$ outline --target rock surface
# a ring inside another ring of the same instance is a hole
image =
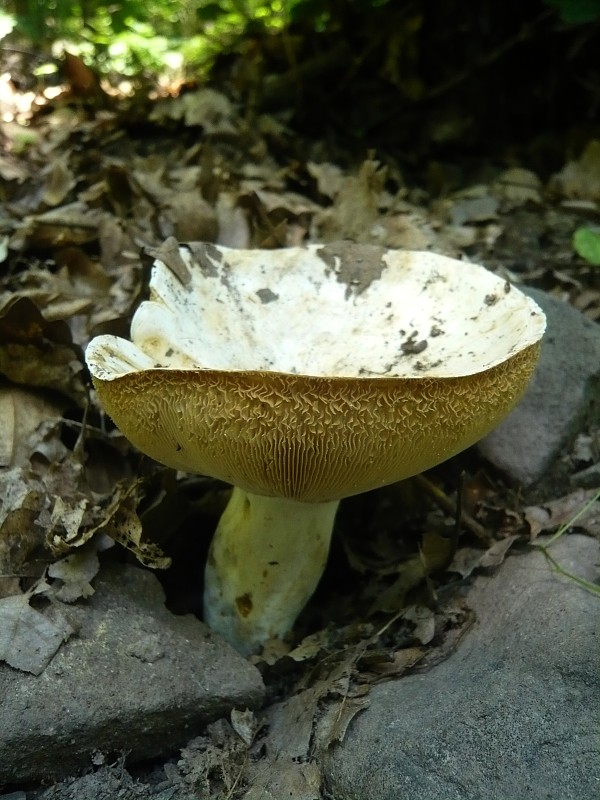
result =
[[[426,672],[376,687],[370,695],[370,707],[352,722],[345,741],[332,752],[327,766],[330,789],[335,800],[466,800],[524,798],[531,800],[597,800],[600,794],[600,648],[598,640],[600,599],[553,572],[541,552],[531,551],[524,555],[511,555],[495,575],[478,577],[467,599],[478,619],[450,658]],[[554,556],[564,568],[592,581],[598,578],[598,542],[582,535],[561,538],[551,547]]]
[[[481,455],[517,483],[525,487],[531,486],[548,473],[559,453],[588,422],[600,422],[600,325],[593,323],[571,306],[541,291],[523,287],[523,291],[534,299],[547,315],[547,330],[543,340],[541,358],[525,396],[515,410],[490,434],[477,447]]]
[[[206,723],[228,714],[233,709],[256,708],[263,700],[264,686],[257,670],[192,616],[175,616],[166,609],[162,590],[156,577],[147,571],[124,565],[105,565],[94,582],[96,593],[87,601],[69,609],[79,631],[61,649],[39,677],[0,665],[0,782],[6,783],[62,777],[92,766],[94,755],[128,753],[131,761],[172,753],[204,728]]]

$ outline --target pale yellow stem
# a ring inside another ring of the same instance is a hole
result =
[[[322,503],[301,503],[294,500],[261,496],[234,487],[231,498],[220,520],[210,548],[205,574],[204,617],[208,625],[244,654],[255,652],[271,637],[282,638],[289,632],[297,617],[316,588],[326,564],[338,501]]]

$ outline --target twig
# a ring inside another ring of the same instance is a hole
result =
[[[423,475],[415,476],[417,481],[440,507],[441,509],[450,514],[454,514],[458,505],[453,501],[438,487]],[[469,514],[460,508],[458,517],[464,526],[487,546],[492,543],[492,539],[488,531]]]

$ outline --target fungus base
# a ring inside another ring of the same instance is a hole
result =
[[[315,590],[326,564],[338,501],[314,504],[287,499],[255,495],[236,487],[218,525],[211,546],[205,573],[204,616],[206,623],[243,654],[255,653],[270,637],[282,638],[288,633],[302,609]]]

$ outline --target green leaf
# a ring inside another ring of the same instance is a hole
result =
[[[575,231],[572,241],[573,247],[579,256],[594,266],[600,266],[600,228],[580,227]]]

